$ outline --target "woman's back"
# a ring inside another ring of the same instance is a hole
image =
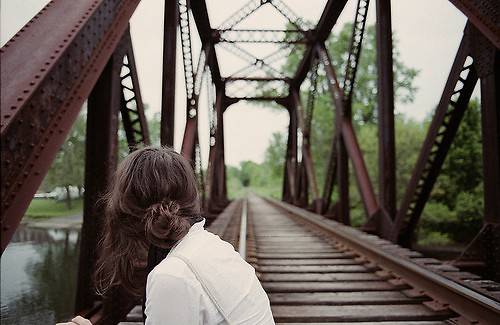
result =
[[[223,241],[217,236],[203,229],[204,221],[193,224],[186,236],[174,246],[168,256],[150,272],[147,283],[146,302],[146,324],[243,324],[261,325],[274,324],[268,298],[256,276],[253,267],[244,261],[229,243]]]

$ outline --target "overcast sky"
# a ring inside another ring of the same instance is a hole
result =
[[[409,118],[420,120],[428,114],[438,102],[462,35],[466,20],[465,16],[447,0],[398,0],[392,2],[393,29],[403,63],[420,71],[415,83],[418,89],[415,101],[409,104],[396,103],[396,110]],[[234,105],[226,112],[224,117],[225,131],[226,164],[235,165],[244,160],[262,161],[265,150],[273,132],[280,131],[284,132],[289,124],[286,112],[267,109],[263,107],[241,102]],[[150,114],[160,111],[161,99],[161,79],[163,20],[163,0],[142,0],[132,18],[131,23],[132,38],[143,101],[150,106]],[[0,36],[2,45],[48,2],[47,0],[1,0],[0,13]],[[185,113],[185,97],[182,55],[178,47],[176,85],[176,117],[175,148],[179,149],[184,131]],[[286,20],[266,5],[267,8],[257,11],[254,16],[245,21],[237,27],[264,28],[283,28]],[[212,27],[216,27],[236,10],[247,2],[238,0],[208,0],[207,3]],[[283,0],[286,4],[305,19],[317,21],[325,4],[326,0]],[[200,97],[200,137],[203,159],[208,157],[208,138],[207,103],[205,86]],[[237,70],[241,65],[235,57],[217,48],[217,53],[223,74]],[[357,0],[350,0],[333,31],[338,31],[343,24],[353,20]],[[195,61],[200,47],[197,35],[193,32],[193,48]],[[374,24],[375,1],[371,1],[368,19],[369,24]],[[262,47],[262,56],[271,50]]]

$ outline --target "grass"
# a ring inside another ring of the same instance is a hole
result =
[[[51,199],[33,199],[30,204],[26,212],[25,216],[29,218],[38,219],[56,217],[72,216],[81,213],[83,209],[83,199],[76,199],[72,200],[72,208],[68,209],[65,201],[58,201]]]

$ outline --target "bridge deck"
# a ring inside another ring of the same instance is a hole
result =
[[[456,300],[443,289],[439,288],[449,301],[427,290],[425,280],[417,279],[420,287],[414,287],[415,281],[409,273],[402,272],[395,266],[391,270],[386,262],[359,249],[347,240],[326,231],[319,224],[334,226],[376,249],[383,247],[386,253],[411,263],[434,276],[448,280],[452,279],[454,284],[468,284],[461,289],[479,293],[483,303],[492,303],[493,311],[488,315],[483,311],[482,323],[489,323],[492,317],[500,317],[498,300],[500,287],[493,282],[481,280],[475,275],[460,271],[454,267],[436,260],[422,257],[419,253],[405,249],[374,236],[341,225],[326,219],[283,204],[252,196],[248,200],[248,220],[246,242],[246,260],[253,265],[264,288],[269,296],[276,324],[338,324],[417,324],[422,325],[443,324],[451,320],[470,320],[470,314],[464,316],[462,308],[454,308]],[[220,235],[238,249],[242,207],[241,200],[231,204],[208,229]],[[129,313],[126,324],[141,324],[142,314],[139,305]]]

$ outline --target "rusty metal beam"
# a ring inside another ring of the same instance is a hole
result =
[[[473,64],[466,60],[469,54],[468,37],[470,30],[470,24],[468,24],[463,37],[449,75],[439,103],[419,155],[418,159],[396,217],[390,239],[404,246],[410,246],[413,239],[414,232],[421,214],[440,171],[469,101],[478,78]]]
[[[123,64],[120,73],[120,81],[122,93],[122,98],[120,110],[123,125],[129,147],[131,151],[135,150],[139,144],[150,145],[149,131],[145,114],[145,108],[142,100],[132,44],[129,28],[123,35],[119,48],[123,48]]]
[[[500,9],[498,4],[498,0],[450,0],[454,5],[466,15],[471,23],[486,37],[495,45],[497,49],[500,49]]]
[[[484,223],[500,224],[500,117],[500,51],[476,28],[471,28],[469,39],[469,46],[471,54],[474,60],[474,66],[480,80],[481,98],[482,135],[483,155],[484,201]]]
[[[176,68],[177,29],[178,23],[179,8],[177,0],[172,1],[165,1],[164,16],[163,54],[162,89],[161,116],[160,139],[161,145],[173,146],[174,142],[175,103],[175,90]]]
[[[219,42],[240,43],[264,43],[287,44],[302,44],[307,43],[307,35],[311,31],[293,30],[282,30],[260,29],[229,29],[225,30],[215,30],[212,32],[213,42],[215,43]]]
[[[218,60],[215,51],[212,35],[212,31],[208,15],[206,4],[204,0],[199,1],[191,1],[190,3],[191,9],[197,28],[202,44],[202,48],[207,49],[212,53],[208,61],[208,65],[210,68],[212,75],[212,79],[217,89],[223,89],[223,83],[220,72]]]
[[[334,185],[335,179],[337,177],[339,196],[334,215],[337,220],[345,224],[350,224],[349,201],[349,173],[348,156],[341,133],[343,116],[350,120],[351,118],[351,105],[356,74],[360,56],[366,21],[369,3],[369,0],[358,0],[352,31],[351,39],[342,88],[343,92],[343,112],[339,109],[336,110],[336,130],[332,142],[323,192],[323,199],[324,205],[322,211],[323,214],[327,213],[331,203],[331,197]]]
[[[63,142],[78,114],[83,103],[90,93],[100,74],[128,26],[128,22],[139,1],[129,0],[118,2],[110,0],[93,1],[88,0],[79,2],[56,1],[51,2],[31,20],[0,50],[1,68],[1,152],[2,156],[1,177],[2,207],[1,211],[2,233],[2,252],[7,245],[57,152]]]
[[[485,276],[495,281],[500,281],[500,157],[500,51],[484,36],[476,30],[472,40],[471,48],[475,66],[481,81],[481,110],[482,132],[484,208],[484,217],[483,228],[477,237],[480,242],[480,250],[485,266]]]
[[[377,60],[377,72],[378,126],[378,158],[379,194],[379,202],[380,208],[388,214],[391,219],[395,218],[396,210],[396,178],[395,145],[394,108],[394,103],[392,43],[391,10],[390,0],[376,0],[376,26]]]
[[[326,214],[331,204],[331,198],[333,191],[337,175],[337,148],[338,136],[339,135],[335,134],[334,138],[333,138],[327,165],[326,166],[326,172],[324,185],[322,195],[322,202],[323,202],[321,214]]]
[[[482,119],[483,145],[484,183],[484,210],[485,222],[500,224],[500,126],[500,55],[498,51],[495,55],[495,61],[492,67],[493,71],[487,75],[481,77],[481,97]]]
[[[252,82],[254,81],[263,82],[280,81],[288,83],[290,82],[290,79],[285,77],[228,77],[223,79],[224,81],[228,83],[238,81],[245,81]]]
[[[287,100],[282,101],[282,105],[289,111],[289,120],[288,133],[287,146],[285,158],[284,175],[283,181],[282,200],[289,203],[295,202],[297,195],[296,191],[297,187],[296,173],[297,167],[297,145],[298,143],[297,139],[298,133],[297,108],[291,103],[291,99],[289,97]]]
[[[119,50],[109,61],[105,69],[93,89],[88,101],[88,106],[86,140],[85,181],[85,189],[83,222],[81,232],[81,243],[75,309],[76,314],[92,307],[97,298],[93,285],[92,276],[95,270],[95,265],[98,254],[97,247],[104,219],[104,207],[96,204],[105,192],[110,184],[112,176],[116,168],[117,158],[118,138],[117,134],[118,128],[118,115],[121,105],[120,72],[122,66],[123,52]]]
[[[186,121],[185,129],[181,148],[181,152],[182,156],[192,163],[194,163],[195,146],[196,142],[197,134],[197,129],[198,125],[196,116],[193,118],[188,118]]]
[[[311,192],[312,196],[314,210],[319,213],[321,208],[320,198],[314,167],[314,162],[312,161],[312,157],[310,141],[310,129],[307,124],[304,109],[300,99],[299,90],[293,87],[291,91],[291,96],[293,104],[296,108],[297,114],[298,125],[302,133],[302,146],[301,150],[302,154],[302,165],[305,170],[307,182],[301,184],[301,186],[308,186]]]
[[[350,219],[350,209],[349,186],[349,169],[348,158],[349,158],[345,142],[343,135],[340,134],[336,137],[337,141],[334,145],[337,147],[335,149],[336,153],[337,161],[335,165],[336,169],[339,196],[337,201],[335,215],[335,219],[344,224],[349,225],[351,224]],[[341,129],[342,121],[339,125]]]
[[[310,42],[299,65],[292,82],[295,87],[300,87],[307,74],[310,69],[312,59],[314,55],[315,47],[320,43],[324,43],[329,35],[338,18],[342,12],[348,0],[328,0],[320,18],[315,28],[315,32],[312,34]]]
[[[343,99],[344,98],[342,90],[339,85],[337,78],[326,48],[324,44],[318,44],[317,49],[321,62],[323,63],[331,95],[337,110],[341,110],[342,123],[340,121],[342,138],[348,154],[352,162],[358,186],[363,202],[367,217],[371,217],[379,212],[379,207],[373,190],[372,185],[361,150],[357,141],[352,124],[349,118],[346,118]]]
[[[209,160],[207,176],[208,176],[207,183],[209,200],[209,212],[220,212],[223,207],[227,204],[227,199],[226,176],[224,160],[224,136],[223,115],[227,104],[223,90],[217,90],[215,107],[216,123],[215,133],[213,135],[213,142],[210,143]]]
[[[365,28],[370,0],[358,0],[354,21],[352,28],[351,38],[348,56],[347,60],[342,88],[344,93],[344,100],[346,108],[350,110],[357,69],[360,57]]]
[[[357,139],[355,135],[353,127],[350,121],[344,121],[342,124],[342,135],[347,151],[352,162],[358,185],[367,215],[368,216],[372,216],[378,213],[379,208],[367,170]]]
[[[186,111],[186,125],[183,139],[181,152],[184,157],[193,163],[194,168],[195,156],[195,148],[198,135],[198,113],[199,97],[203,79],[204,72],[206,67],[206,56],[207,54],[209,59],[213,54],[210,52],[209,48],[205,51],[201,51],[196,72],[195,74],[192,69],[185,69],[185,73],[191,73],[192,75],[185,78],[192,80],[192,86],[187,86]],[[184,63],[186,66],[186,56],[184,59]]]
[[[287,97],[275,97],[269,96],[271,97],[265,96],[261,96],[257,97],[227,97],[227,100],[232,102],[235,103],[239,101],[245,100],[248,101],[273,101],[278,102],[278,103],[282,101],[287,100]]]

